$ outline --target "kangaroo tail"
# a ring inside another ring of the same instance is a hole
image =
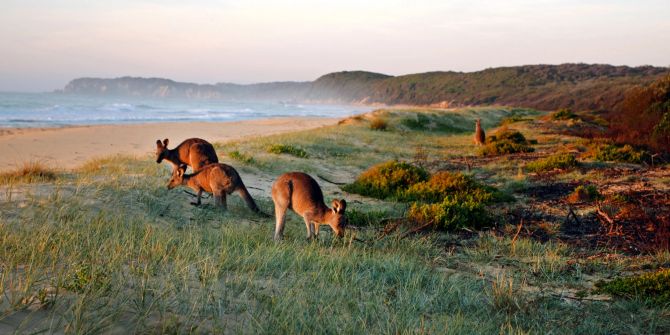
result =
[[[254,200],[244,185],[242,184],[238,189],[239,194],[246,203],[249,208],[255,212],[260,213],[262,213],[261,212]]]

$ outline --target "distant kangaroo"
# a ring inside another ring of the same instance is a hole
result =
[[[228,165],[220,163],[214,163],[205,166],[198,171],[192,174],[185,174],[185,167],[183,166],[178,168],[174,171],[167,187],[170,189],[180,185],[185,185],[197,192],[197,202],[192,202],[193,205],[201,205],[201,196],[203,191],[213,194],[216,205],[223,207],[223,209],[227,209],[227,204],[226,199],[227,195],[237,192],[251,210],[258,213],[260,211],[255,202],[247,190],[239,175],[235,169]]]
[[[292,209],[294,212],[303,217],[307,230],[307,238],[309,239],[318,237],[320,224],[328,224],[337,236],[342,238],[347,221],[345,216],[346,200],[332,200],[332,209],[327,207],[324,202],[324,196],[317,182],[307,174],[299,172],[290,172],[282,175],[276,180],[272,187],[272,198],[275,205],[276,228],[275,229],[274,239],[278,240],[282,239],[285,222],[285,216],[287,209]]]
[[[484,145],[486,141],[485,132],[482,128],[481,125],[480,118],[476,120],[475,130],[474,141],[476,145]]]
[[[191,138],[184,141],[175,148],[170,150],[167,147],[169,140],[164,138],[163,142],[157,139],[156,158],[156,162],[161,163],[163,158],[173,164],[173,172],[183,165],[191,166],[191,167],[195,173],[207,164],[216,163],[219,161],[214,148],[210,143],[205,140],[197,138]]]

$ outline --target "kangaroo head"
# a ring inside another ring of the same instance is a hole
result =
[[[346,202],[343,198],[342,200],[334,199],[332,202],[332,212],[327,223],[333,230],[337,237],[341,237],[344,235],[344,231],[346,227],[347,223],[347,219],[345,215]]]
[[[186,170],[186,165],[182,165],[174,169],[171,177],[167,186],[168,189],[173,189],[173,188],[183,184],[184,178],[184,174]]]
[[[169,141],[168,139],[164,139],[162,143],[160,140],[155,141],[157,146],[156,149],[156,161],[157,163],[161,163],[164,158],[166,158],[167,155],[169,151],[167,147]]]
[[[479,119],[479,118],[475,120],[476,124],[476,125],[480,125],[481,119]]]

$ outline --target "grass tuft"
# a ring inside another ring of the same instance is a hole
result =
[[[23,166],[13,171],[4,172],[0,174],[0,185],[3,185],[13,183],[30,183],[47,182],[56,180],[58,175],[55,170],[48,167],[38,162],[30,162],[23,165]]]
[[[246,164],[253,164],[255,160],[254,159],[251,155],[238,151],[239,150],[235,150],[233,151],[228,152],[228,156],[231,158]]]
[[[291,145],[279,144],[274,144],[267,147],[266,150],[268,153],[281,154],[286,154],[294,156],[300,158],[308,158],[308,153],[303,149],[299,147]]]

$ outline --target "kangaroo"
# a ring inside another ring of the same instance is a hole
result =
[[[167,147],[169,140],[164,138],[163,142],[157,139],[156,158],[156,162],[161,163],[164,159],[170,162],[173,166],[173,172],[183,165],[191,166],[194,172],[198,171],[204,166],[208,164],[215,163],[219,161],[213,146],[208,142],[202,139],[196,138],[191,138],[184,141],[175,148],[170,150]]]
[[[299,172],[290,172],[282,175],[276,180],[272,187],[272,198],[275,205],[276,228],[275,229],[274,239],[278,240],[282,239],[285,222],[285,216],[287,209],[292,209],[294,212],[303,217],[307,230],[307,239],[318,238],[319,230],[319,225],[326,224],[330,226],[337,237],[343,237],[347,221],[345,215],[346,203],[345,199],[339,200],[336,199],[332,201],[332,209],[326,206],[322,191],[317,182],[307,174]]]
[[[485,132],[481,126],[481,120],[477,118],[476,122],[475,129],[474,141],[476,145],[484,145],[486,141]]]
[[[260,211],[255,202],[247,190],[239,175],[235,169],[228,165],[220,163],[214,163],[205,166],[198,171],[191,174],[185,174],[186,167],[184,166],[178,168],[174,171],[167,187],[169,190],[180,185],[185,185],[197,192],[197,202],[191,202],[191,204],[196,206],[201,204],[201,196],[203,191],[213,194],[216,205],[220,206],[225,210],[227,210],[226,196],[235,192],[244,200],[249,208],[255,212],[259,213]]]

